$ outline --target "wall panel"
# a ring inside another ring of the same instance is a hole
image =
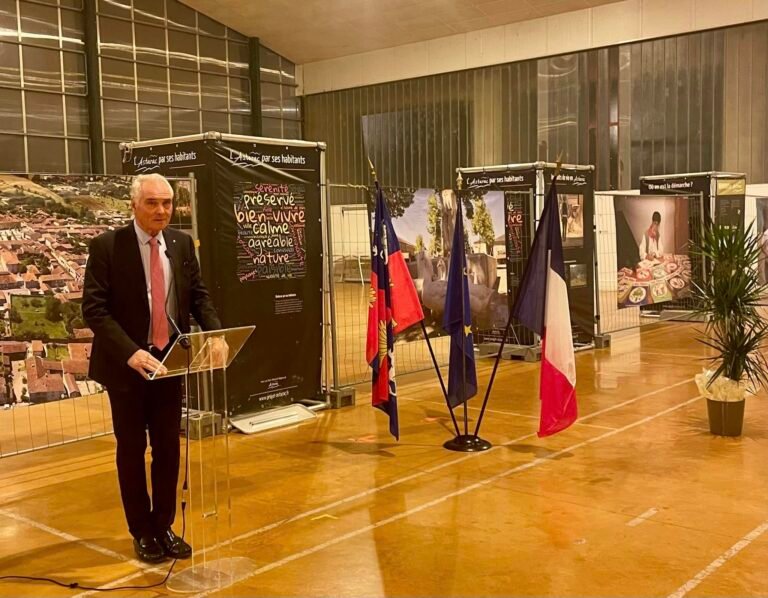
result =
[[[366,128],[368,149],[386,186],[441,187],[452,185],[456,167],[555,159],[560,151],[567,162],[595,163],[599,187],[637,188],[640,175],[717,170],[734,170],[747,173],[749,182],[758,183],[768,180],[768,119],[765,112],[768,107],[768,21],[564,55],[307,96],[305,100],[306,139],[329,141],[329,175],[334,182],[369,183],[362,132]],[[341,134],[341,147],[332,147]]]
[[[454,181],[456,167],[471,165],[484,165],[534,160],[536,156],[535,100],[536,62],[525,62],[460,72],[308,96],[304,104],[306,138],[328,142],[328,178],[337,183],[368,184],[369,180],[366,155],[371,155],[384,186],[423,187],[449,187]]]
[[[724,47],[724,79],[723,92],[725,100],[724,121],[724,142],[723,165],[724,169],[748,173],[748,182],[757,183],[768,181],[768,164],[766,160],[766,142],[767,138],[766,121],[766,83],[768,75],[768,23],[763,22],[721,31]]]

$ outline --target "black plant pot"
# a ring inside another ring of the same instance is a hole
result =
[[[731,402],[719,401],[707,399],[710,432],[715,435],[733,437],[737,437],[741,435],[742,431],[744,412],[745,400]]]

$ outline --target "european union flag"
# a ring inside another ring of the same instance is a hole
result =
[[[462,203],[459,199],[451,252],[443,324],[444,330],[451,335],[448,389],[448,402],[453,409],[477,394],[477,379],[474,355],[473,336],[471,329],[471,315],[464,243],[463,217]]]

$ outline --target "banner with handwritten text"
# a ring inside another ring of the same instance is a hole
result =
[[[240,283],[274,279],[300,279],[306,275],[306,232],[305,189],[302,184],[275,183],[266,182],[262,183],[241,183],[234,198],[234,212],[237,223],[237,275]]]

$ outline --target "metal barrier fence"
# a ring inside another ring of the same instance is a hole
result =
[[[62,309],[75,305],[81,295],[88,241],[108,227],[131,222],[127,210],[131,177],[110,175],[30,175],[3,174],[0,192],[4,201],[4,222],[0,232],[2,292],[0,323],[0,458],[102,436],[112,433],[111,411],[108,398],[102,387],[86,377],[92,337],[83,324],[75,325],[78,317],[71,318],[68,329],[60,317],[43,315],[44,303],[53,297],[61,301]],[[195,206],[196,186],[193,177],[168,177],[177,199],[177,209],[170,224],[175,228],[194,231],[196,220]],[[35,213],[17,211],[43,202],[44,208]],[[80,205],[89,207],[90,212],[76,210]],[[23,302],[18,309],[12,304],[17,301]],[[53,278],[59,282],[44,285]],[[87,203],[80,203],[84,197],[90,198]],[[14,322],[22,326],[14,330]]]
[[[98,393],[76,398],[63,399],[37,404],[21,403],[13,407],[8,406],[0,411],[0,458],[105,435],[112,432],[111,413],[106,393]]]
[[[745,199],[744,220],[746,227],[753,226],[753,230],[758,236],[764,232],[758,229],[758,225],[761,224],[765,225],[761,216],[761,221],[759,224],[757,219],[758,203],[768,202],[768,198],[760,196],[750,195],[746,195]]]
[[[619,269],[617,250],[616,214],[614,207],[614,198],[636,198],[637,202],[666,198],[670,196],[651,196],[628,192],[595,192],[595,239],[596,283],[595,287],[596,301],[596,333],[600,336],[667,320],[681,319],[695,307],[693,298],[683,298],[640,306],[620,307],[617,299],[619,295]],[[676,200],[687,199],[688,215],[688,240],[700,241],[704,224],[703,199],[700,194],[673,196]],[[705,268],[700,257],[690,256],[691,282],[703,280]]]
[[[335,315],[335,350],[333,354],[333,370],[338,373],[333,386],[340,387],[354,385],[370,380],[370,369],[365,358],[370,270],[370,213],[369,208],[370,188],[359,185],[340,184],[328,182],[327,187],[331,218],[327,220],[326,227],[330,227],[329,256],[330,269],[333,273],[332,292]],[[432,362],[427,345],[419,328],[414,328],[399,336],[396,342],[396,371],[398,375],[432,368]],[[438,336],[430,339],[439,364],[444,365],[448,361],[449,338]],[[383,188],[386,197],[415,191],[402,188]]]
[[[768,197],[757,195],[746,195],[744,207],[744,222],[747,230],[751,230],[752,234],[760,239],[761,252],[761,256],[755,267],[759,269],[761,282],[768,284]],[[763,312],[768,314],[768,310]]]
[[[326,285],[329,290],[326,320],[326,380],[333,378],[333,386],[340,387],[366,382],[370,379],[370,370],[365,358],[370,266],[370,215],[368,207],[370,189],[364,186],[328,184],[328,202],[324,220],[327,260]],[[0,409],[0,458],[104,435],[112,433],[111,414],[106,393],[99,393],[36,404],[23,404]],[[616,299],[618,289],[614,198],[625,192],[595,193],[596,268],[597,334],[608,334],[675,317],[674,311],[690,309],[692,302],[688,299],[645,307],[630,307],[619,309]],[[396,365],[398,375],[432,368],[429,351],[419,329],[415,327],[409,336],[399,338],[396,349]],[[515,293],[515,281],[521,277],[533,233],[532,225],[521,229],[522,255],[516,262],[506,246],[506,267],[502,264],[498,273],[508,285],[507,293]],[[747,226],[755,221],[755,234],[760,235],[768,225],[760,210],[768,207],[768,198],[746,196],[744,220]],[[697,195],[688,197],[691,238],[701,234],[702,198]],[[430,339],[440,365],[448,362],[449,338],[443,336]],[[516,201],[525,209],[530,209],[528,193],[505,196],[505,202]],[[523,329],[514,331],[508,342],[526,344],[528,340]],[[692,276],[694,280],[701,276],[703,265],[692,260]],[[403,190],[385,189],[385,195]],[[510,276],[506,276],[505,267],[511,269]]]

